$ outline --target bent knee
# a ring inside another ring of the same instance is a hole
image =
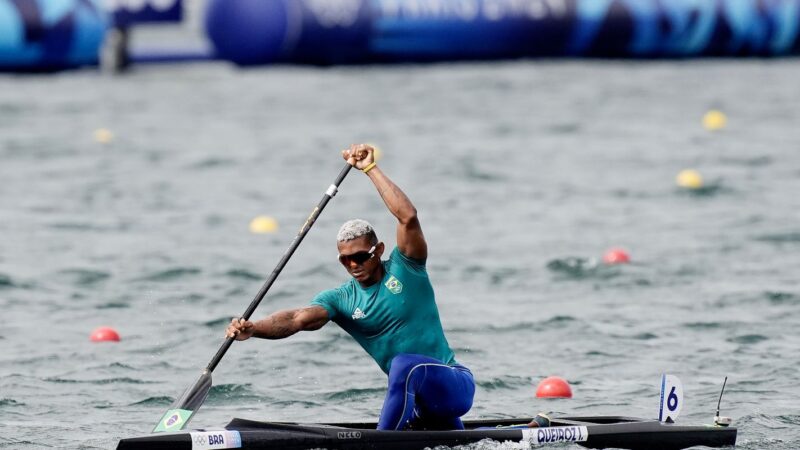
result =
[[[424,357],[420,355],[408,354],[399,354],[392,359],[389,375],[389,389],[405,389],[409,388],[413,390],[424,378],[426,372],[425,365],[437,362],[431,358]]]

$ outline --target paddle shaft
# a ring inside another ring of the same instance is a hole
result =
[[[269,277],[258,292],[242,316],[245,320],[249,319],[281,272],[306,235],[322,211],[333,196],[335,196],[339,186],[349,172],[352,167],[349,163],[346,163],[334,182],[328,189],[319,203],[311,213]],[[234,341],[234,337],[227,337],[219,349],[206,367],[205,372],[210,374],[214,370]]]

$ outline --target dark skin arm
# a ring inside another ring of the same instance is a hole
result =
[[[405,194],[376,164],[368,171],[367,175],[373,183],[388,209],[398,219],[397,232],[397,247],[405,255],[414,259],[423,260],[427,259],[427,246],[417,214],[417,210]],[[348,149],[343,151],[343,157],[352,165],[359,170],[363,170],[374,163],[374,148],[365,144],[354,144]]]
[[[254,322],[235,317],[226,330],[226,337],[233,337],[237,340],[245,340],[254,337],[268,339],[283,339],[299,332],[317,330],[324,326],[330,319],[326,310],[319,306],[310,306],[301,308],[278,311],[261,320]],[[421,260],[427,259],[427,246],[415,208],[403,191],[376,166],[372,166],[367,175],[373,183],[390,212],[397,218],[397,247],[406,256]],[[356,168],[362,170],[374,163],[374,148],[365,144],[355,144],[342,152],[344,159]]]
[[[311,331],[321,329],[329,320],[328,312],[322,306],[310,306],[301,308],[276,311],[263,319],[255,322],[247,321],[241,318],[234,318],[226,330],[226,337],[232,337],[240,341],[253,337],[268,339],[282,339],[290,336],[300,331]]]

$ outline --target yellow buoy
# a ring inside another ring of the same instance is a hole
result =
[[[679,187],[689,189],[697,189],[702,188],[703,184],[703,180],[701,174],[695,170],[691,169],[685,169],[678,173],[676,177],[676,183]]]
[[[250,232],[256,234],[262,234],[273,233],[277,231],[279,227],[277,222],[274,218],[267,216],[257,216],[250,222],[249,227]]]
[[[718,110],[709,110],[703,117],[703,124],[704,128],[710,131],[716,131],[721,129],[726,126],[727,119],[726,115],[722,112]]]
[[[109,130],[105,128],[99,128],[94,131],[93,135],[96,142],[103,144],[108,144],[112,142],[114,138],[113,133]]]

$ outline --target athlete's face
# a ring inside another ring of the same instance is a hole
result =
[[[363,236],[352,240],[337,243],[337,247],[339,252],[339,261],[346,269],[350,275],[363,285],[370,285],[380,280],[381,276],[381,265],[380,258],[384,249],[384,244],[380,242],[376,244],[372,244],[368,236]]]

